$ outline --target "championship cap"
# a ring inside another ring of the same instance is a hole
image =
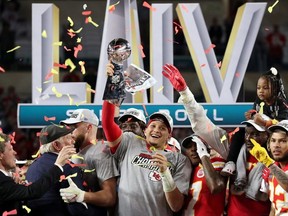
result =
[[[76,128],[71,126],[67,127],[63,126],[60,127],[56,125],[50,125],[45,127],[41,130],[39,140],[40,138],[40,142],[43,146],[43,144],[47,144],[52,142],[63,136],[64,136],[72,132]]]
[[[269,127],[268,130],[272,132],[273,132],[278,129],[285,131],[287,134],[288,130],[288,120],[283,120],[278,123]]]
[[[127,109],[125,113],[121,116],[120,115],[119,121],[122,123],[126,122],[129,118],[133,117],[140,121],[142,121],[145,125],[146,123],[146,119],[143,113],[143,111],[133,108],[128,108],[130,109]]]
[[[99,125],[99,120],[98,118],[92,110],[86,109],[78,109],[74,110],[70,117],[65,120],[60,121],[60,124],[73,124],[81,122],[86,122],[94,125],[97,126]]]
[[[264,126],[262,126],[258,125],[254,120],[251,119],[246,121],[241,122],[241,124],[251,125],[257,130],[261,132],[267,131],[266,130]],[[261,114],[261,117],[266,121],[271,120],[267,115],[263,114]]]
[[[173,129],[173,120],[171,116],[165,112],[156,112],[151,115],[150,116],[150,121],[155,119],[159,119],[158,118],[163,120],[165,124],[170,130],[171,132]]]

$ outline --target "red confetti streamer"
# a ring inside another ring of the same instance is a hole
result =
[[[207,64],[204,64],[200,65],[200,67],[205,67],[206,65]]]
[[[186,11],[188,13],[189,12],[188,8],[184,5],[182,5],[182,9]]]
[[[49,134],[47,132],[41,133],[42,132],[38,132],[37,131],[36,136],[39,137],[42,135],[43,136],[47,136]]]
[[[115,11],[116,8],[115,5],[111,5],[113,6],[110,6],[108,11],[111,13],[111,12]]]
[[[85,187],[87,187],[89,185],[85,182],[87,181],[83,181],[82,185]]]
[[[64,48],[66,51],[71,51],[71,49],[68,49],[65,45]]]
[[[216,67],[220,68],[222,64],[221,60],[220,62],[215,65],[215,67]]]
[[[48,121],[55,121],[56,119],[56,117],[50,117],[44,116],[44,120],[47,122]]]
[[[141,51],[141,57],[144,58],[146,57],[144,51],[143,52],[143,47],[140,43],[139,47]]]
[[[233,135],[237,132],[239,131],[239,127],[237,127],[237,128],[233,130],[233,131],[228,134],[229,136],[229,141],[231,139],[232,135]]]
[[[82,15],[87,16],[91,15],[92,13],[92,11],[84,11],[83,10]]]
[[[142,106],[144,110],[145,115],[148,116],[147,110],[145,104],[142,104]]]
[[[74,47],[74,57],[77,58],[78,54],[78,52],[82,50],[82,45],[80,44],[79,43],[77,47]]]
[[[67,65],[63,64],[61,64],[54,62],[53,67],[58,67],[66,69],[67,67]]]
[[[0,66],[0,72],[3,72],[4,74],[5,70],[5,69]]]
[[[176,22],[173,22],[175,25],[182,29],[182,26]]]
[[[16,143],[15,140],[15,132],[11,133],[13,134],[9,134],[9,137],[11,141],[10,142],[11,144],[15,144]]]
[[[54,75],[52,74],[54,73],[50,72],[46,75],[45,80],[51,79],[50,78]]]
[[[168,42],[172,42],[178,44],[179,44],[179,42],[171,40],[172,39],[167,39]]]
[[[76,34],[75,34],[72,32],[68,32],[67,34],[71,37],[69,38],[73,38]]]
[[[61,182],[66,179],[66,176],[65,175],[61,175],[59,181],[60,182]]]
[[[145,1],[143,2],[143,6],[153,11],[156,11],[156,8],[152,7],[150,4]]]
[[[239,71],[238,73],[237,71],[235,74],[236,77],[239,77],[240,75]]]
[[[16,215],[17,215],[17,211],[15,208],[14,210],[8,211],[3,212],[2,216]]]
[[[67,162],[73,169],[75,167],[86,166],[86,164],[74,164],[69,161],[68,159]]]
[[[205,54],[208,54],[212,49],[216,47],[216,45],[212,44],[205,50]]]

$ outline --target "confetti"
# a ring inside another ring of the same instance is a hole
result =
[[[82,37],[78,37],[76,42],[79,43],[82,41]]]
[[[83,6],[83,10],[86,10],[87,6],[87,4],[84,4]]]
[[[10,142],[11,144],[15,144],[16,143],[15,140],[15,132],[11,133],[13,134],[9,134]]]
[[[179,44],[179,42],[171,40],[172,39],[167,39],[168,42],[172,42],[178,44]]]
[[[0,135],[0,142],[6,141],[4,139],[4,137],[3,139]]]
[[[68,16],[67,20],[69,21],[71,28],[74,24],[74,23],[72,19]]]
[[[175,25],[182,29],[182,26],[176,22],[173,22]]]
[[[188,13],[189,12],[188,8],[184,5],[182,5],[182,9],[186,11]]]
[[[73,105],[73,97],[72,99],[68,93],[67,95],[69,99],[69,104],[72,105]]]
[[[90,170],[86,169],[85,168],[84,172],[92,172],[96,170],[94,169]]]
[[[67,65],[63,64],[55,63],[54,61],[53,67],[58,67],[66,69],[67,67]]]
[[[55,121],[56,119],[56,117],[50,117],[44,116],[44,119],[46,122],[51,121]]]
[[[55,126],[56,126],[60,128],[64,128],[64,125],[54,124],[56,123],[50,122]]]
[[[78,56],[78,52],[82,50],[82,45],[80,44],[79,43],[77,47],[74,47],[74,57],[77,58]]]
[[[261,102],[260,105],[260,107],[259,114],[261,114],[262,116],[263,112],[263,108],[265,104],[265,102]]]
[[[85,104],[86,102],[87,101],[82,101],[78,103],[75,103],[76,106],[78,106],[82,104]]]
[[[222,64],[221,60],[220,62],[215,65],[215,67],[220,68]]]
[[[27,211],[27,213],[29,213],[31,212],[31,209],[24,205],[21,207]]]
[[[153,11],[156,11],[156,8],[152,7],[150,4],[145,1],[143,2],[143,6]]]
[[[274,7],[278,4],[279,0],[277,0],[273,5],[268,7],[268,12],[271,13],[272,13]]]
[[[224,140],[225,141],[227,139],[225,135],[223,135],[220,140],[221,142],[222,144]]]
[[[16,47],[12,49],[7,51],[6,53],[9,53],[14,51],[22,47],[20,46],[16,46]]]
[[[93,24],[95,27],[98,27],[99,25],[93,21],[91,17],[89,16],[87,19],[89,23]]]
[[[139,48],[141,52],[141,57],[144,58],[146,57],[144,51],[143,52],[143,47],[140,43]]]
[[[175,26],[175,36],[178,32],[178,28],[179,27]]]
[[[5,69],[0,66],[0,72],[3,72],[4,74],[5,70]]]
[[[82,15],[87,16],[91,15],[92,11],[84,11],[83,10]]]
[[[55,86],[52,87],[52,92],[55,93],[56,97],[58,98],[62,97],[62,94],[61,93],[57,91]]]
[[[59,42],[54,42],[53,45],[58,46],[62,46],[63,42],[61,41],[57,41]]]
[[[65,45],[64,48],[66,51],[71,51],[71,49],[68,49]]]
[[[79,61],[78,64],[80,65],[82,74],[85,75],[86,74],[86,70],[84,64],[85,66],[85,62],[83,61]]]
[[[94,89],[88,88],[85,90],[87,91],[95,94],[96,92]]]
[[[47,94],[45,94],[41,96],[42,101],[43,100],[45,100],[51,97]],[[44,81],[44,83],[45,83],[45,82]]]
[[[48,132],[40,133],[42,132],[37,132],[36,135],[38,137],[43,136],[47,136],[48,134]]]
[[[206,66],[206,64],[201,64],[200,66],[201,68]]]
[[[40,155],[40,151],[38,149],[37,153],[31,156],[32,158],[36,158]]]
[[[94,139],[89,142],[94,145],[97,143],[97,139]]]
[[[65,175],[61,175],[59,181],[60,182],[61,182],[66,179]]]
[[[240,75],[239,71],[238,73],[237,71],[235,74],[236,77],[239,77]]]
[[[72,32],[68,32],[67,34],[71,37],[69,38],[73,38],[76,34],[75,34]]]
[[[108,9],[109,12],[113,12],[116,8],[115,6],[119,4],[120,2],[119,0],[118,2],[109,6]]]
[[[164,88],[164,86],[161,86],[157,91],[157,92],[161,92]]]
[[[70,58],[69,58],[65,60],[65,65],[70,67],[71,68],[69,72],[72,72],[76,67]]]
[[[14,210],[8,211],[3,212],[3,215],[2,216],[16,215],[17,215],[17,211],[15,208]]]
[[[47,38],[47,34],[46,30],[43,30],[41,34],[41,35],[43,38]]]
[[[205,54],[208,54],[212,49],[216,47],[216,45],[212,44],[205,50]]]
[[[239,131],[239,127],[237,127],[237,128],[233,130],[233,131],[228,134],[229,135],[229,139],[231,139],[231,138],[235,133]]]
[[[84,160],[84,158],[83,157],[76,154],[75,154],[70,157],[72,158],[80,158],[78,159]]]
[[[66,179],[71,178],[77,177],[77,173],[73,173],[75,174],[72,174],[66,177]]]
[[[77,34],[81,32],[83,28],[82,26],[81,28],[76,31],[72,30],[74,29],[69,29],[68,32],[76,33]]]
[[[144,110],[145,115],[148,116],[147,110],[145,104],[142,104],[142,106]]]
[[[86,164],[77,164],[71,163],[68,159],[67,162],[73,169],[75,167],[86,166]]]

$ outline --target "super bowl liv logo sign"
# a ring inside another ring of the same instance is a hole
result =
[[[221,69],[215,67],[217,61],[213,48],[207,55],[204,51],[212,45],[199,3],[191,3],[187,4],[178,4],[176,9],[197,74],[207,102],[221,104],[234,104],[237,99],[245,73],[264,13],[267,3],[247,3],[241,6],[238,10],[223,60]],[[74,100],[76,104],[83,101],[89,106],[91,92],[86,90],[90,88],[87,83],[60,83],[56,68],[51,82],[44,82],[54,63],[59,61],[59,47],[50,45],[59,41],[59,10],[54,4],[32,4],[32,11],[32,96],[32,107],[44,105],[51,106],[66,106],[66,110],[69,109],[70,100]],[[173,105],[173,89],[171,85],[162,75],[162,66],[166,63],[173,64],[173,43],[167,43],[167,39],[173,39],[173,6],[170,2],[165,4],[151,4],[155,10],[150,10],[150,72],[159,82],[150,90],[151,104],[147,106],[168,105]],[[143,61],[139,47],[141,43],[136,0],[126,1],[120,1],[114,13],[109,13],[108,8],[112,3],[107,0],[105,19],[99,62],[97,84],[91,88],[96,90],[93,107],[101,106],[106,77],[105,71],[107,62],[107,44],[114,38],[125,38],[131,43],[132,51],[132,57],[128,59],[127,64],[133,63],[143,68]],[[139,93],[134,96],[127,97],[124,103],[147,103],[148,99],[146,94]],[[20,104],[18,108],[18,126],[29,127],[28,123],[21,125],[21,115],[25,115],[21,107],[29,105]],[[44,29],[47,33],[47,39],[40,36]],[[161,86],[165,87],[161,93],[157,91]],[[56,97],[61,93],[70,97]],[[101,111],[95,114],[101,115]],[[201,68],[203,64],[207,65]]]

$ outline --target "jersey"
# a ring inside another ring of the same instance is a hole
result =
[[[210,189],[209,189],[204,175],[204,171],[201,164],[194,168],[192,173],[189,192],[188,196],[185,202],[185,207],[183,215],[188,216],[219,216],[223,215],[225,204],[225,196],[226,190],[216,194],[211,194]],[[215,157],[210,160],[215,170],[220,172],[225,164],[224,159]]]
[[[118,146],[116,152],[112,155],[119,161],[121,177],[119,181],[117,211],[120,216],[142,216],[152,215],[155,216],[168,216],[173,214],[166,200],[166,199],[158,166],[151,165],[151,156],[153,153],[148,147],[148,145],[144,139],[130,132],[123,133],[121,142]],[[170,165],[168,167],[176,185],[180,192],[184,194],[188,194],[190,175],[191,177],[191,163],[185,156],[179,153],[165,150],[156,150],[161,154],[165,155]]]
[[[261,216],[268,216],[269,214],[271,205],[269,200],[267,201],[256,201],[245,196],[245,194],[239,195],[235,195],[230,193],[228,203],[228,215],[231,216],[240,216],[238,215],[245,216],[256,216],[254,215]],[[246,172],[247,170],[247,175],[249,174],[251,170],[255,167],[258,162],[252,155],[248,154]]]
[[[280,185],[275,177],[274,175],[270,181],[269,179],[270,202],[271,201],[273,206],[275,210],[275,216],[282,215],[280,214],[286,213],[287,215],[288,211],[288,192],[285,191]],[[281,169],[287,174],[288,174],[288,165]]]
[[[119,171],[118,173],[117,165],[115,160],[111,155],[109,151],[109,147],[106,146],[106,144],[99,141],[94,145],[92,144],[87,146],[78,153],[79,158],[73,160],[74,163],[86,164],[88,166],[82,167],[91,171],[95,170],[97,175],[98,180],[100,185],[106,180],[110,179],[110,178],[119,176]]]

